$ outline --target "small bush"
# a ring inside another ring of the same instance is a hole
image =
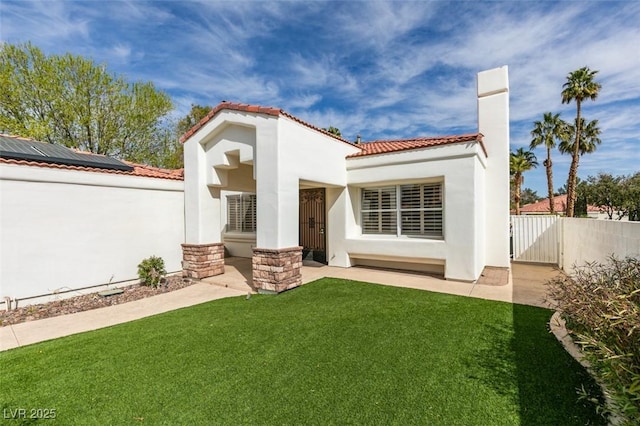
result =
[[[591,364],[597,376],[606,386],[614,405],[613,412],[623,424],[640,424],[640,259],[628,257],[622,260],[612,257],[605,263],[589,263],[576,269],[572,277],[560,276],[548,283],[550,296],[566,321],[568,330],[582,347],[586,358]]]
[[[141,284],[153,287],[157,287],[163,277],[166,273],[164,262],[162,258],[154,256],[148,258],[143,260],[138,266],[138,274]]]

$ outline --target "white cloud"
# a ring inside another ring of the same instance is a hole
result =
[[[528,146],[530,127],[545,111],[560,112],[566,120],[574,119],[575,104],[561,105],[560,91],[568,73],[585,65],[601,71],[597,77],[603,87],[598,99],[583,106],[588,119],[600,119],[603,143],[596,153],[583,157],[580,174],[601,168],[628,170],[640,164],[640,122],[640,54],[639,2],[512,2],[306,1],[148,1],[88,2],[66,1],[1,1],[2,40],[10,43],[31,40],[48,53],[68,51],[108,63],[111,69],[137,80],[150,80],[174,97],[177,117],[187,113],[192,103],[214,105],[223,99],[282,107],[315,125],[339,127],[344,135],[353,140],[358,132],[366,139],[437,135],[476,130],[475,76],[478,71],[508,64],[510,76],[512,146]],[[557,155],[556,181],[566,180],[569,157]],[[527,182],[545,187],[543,166],[527,175]]]

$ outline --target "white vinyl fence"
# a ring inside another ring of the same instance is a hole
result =
[[[519,216],[511,216],[512,254],[513,261],[553,264],[559,265],[561,229],[561,223],[558,216],[554,215],[523,215]]]
[[[512,261],[517,262],[547,263],[557,265],[567,272],[571,272],[574,265],[580,266],[588,262],[605,262],[609,256],[615,256],[619,258],[640,256],[640,222],[634,222],[580,218],[569,218],[547,215],[511,216],[512,244]]]

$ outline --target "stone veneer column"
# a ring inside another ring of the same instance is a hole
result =
[[[302,247],[297,247],[278,249],[270,249],[254,248],[252,261],[253,277],[253,286],[264,292],[269,293],[273,292],[278,293],[302,285],[301,269],[302,263]]]
[[[182,268],[183,268],[182,275],[184,277],[199,279],[219,275],[224,273],[224,243],[213,243],[211,244],[182,244],[183,255]]]

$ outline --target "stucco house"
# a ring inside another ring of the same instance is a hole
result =
[[[486,266],[509,268],[509,104],[508,71],[506,66],[478,73],[477,79],[478,129],[474,133],[453,136],[351,143],[303,121],[281,109],[228,102],[222,102],[180,140],[184,142],[185,242],[183,246],[183,267],[185,275],[198,278],[224,273],[224,254],[252,258],[254,286],[266,292],[278,292],[300,285],[302,256],[334,266],[374,265],[440,273],[447,279],[473,282],[478,279]]]

